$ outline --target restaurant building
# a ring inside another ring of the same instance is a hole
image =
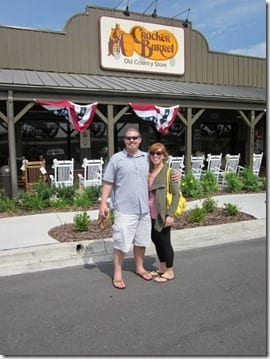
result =
[[[51,31],[14,27],[0,26],[0,166],[6,165],[10,167],[12,195],[16,197],[21,173],[21,159],[38,160],[41,156],[45,158],[48,172],[53,158],[75,159],[75,169],[80,170],[83,158],[98,158],[108,152],[108,157],[123,147],[123,135],[126,128],[133,125],[143,133],[142,149],[147,150],[149,145],[155,141],[160,141],[166,145],[171,156],[185,155],[186,172],[190,169],[190,158],[192,153],[198,152],[217,154],[241,154],[240,163],[251,167],[253,153],[266,152],[266,86],[267,72],[266,59],[211,51],[203,34],[193,29],[191,22],[175,18],[168,18],[133,12],[123,12],[118,9],[87,6],[84,13],[75,14],[67,22],[63,31]],[[66,100],[81,106],[98,103],[90,126],[83,132],[76,130],[66,118],[47,110],[35,101],[57,101]],[[151,106],[165,111],[159,121],[167,126],[161,132],[155,119],[138,117],[133,109],[132,104]],[[169,110],[176,107],[176,117],[172,124],[167,122]]]

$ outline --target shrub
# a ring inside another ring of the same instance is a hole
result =
[[[262,190],[266,191],[267,187],[267,182],[266,177],[261,177],[260,180],[260,185]]]
[[[240,192],[243,187],[243,183],[236,173],[227,173],[226,175],[225,173],[225,178],[227,187],[229,192],[234,192],[232,193],[239,192]]]
[[[73,205],[75,194],[75,189],[76,191],[75,185],[71,186],[66,186],[62,185],[61,187],[55,189],[55,194],[56,194],[58,198],[63,198],[61,199],[65,200],[68,205]]]
[[[217,181],[215,176],[213,172],[209,171],[208,171],[202,175],[201,180],[201,186],[203,190],[204,193],[209,194],[217,191],[218,187]]]
[[[27,192],[20,192],[18,198],[18,205],[23,209],[34,211],[36,210],[40,210],[48,207],[49,206],[48,204],[49,202],[46,198],[45,200],[37,195],[39,194],[34,191],[31,191]]]
[[[53,194],[55,190],[55,189],[49,186],[47,182],[43,182],[45,181],[41,178],[40,178],[38,183],[33,185],[33,191],[35,191],[39,199],[46,201],[49,203],[50,198]]]
[[[0,189],[0,212],[12,212],[16,211],[16,202],[8,197],[4,189]]]
[[[61,209],[69,207],[69,203],[65,198],[57,197],[57,195],[55,195],[50,198],[50,207],[57,208],[57,209]]]
[[[240,209],[239,208],[237,205],[230,203],[224,203],[225,211],[225,213],[229,216],[234,216],[238,214]]]
[[[204,209],[199,207],[200,206],[195,206],[195,207],[189,210],[189,213],[187,217],[187,221],[190,223],[198,223],[202,222],[205,217],[206,213]]]
[[[85,190],[83,190],[79,193],[76,193],[74,199],[74,206],[77,207],[87,208],[92,204],[88,194]]]
[[[86,208],[96,203],[101,194],[101,186],[90,186],[86,188],[75,194],[74,200],[74,204],[77,208],[78,207]]]
[[[203,196],[202,195],[203,192],[199,181],[195,179],[195,178],[191,172],[182,176],[181,185],[181,187],[185,197],[199,198]]]
[[[252,170],[248,168],[244,168],[241,172],[241,179],[243,183],[243,189],[245,189],[252,192],[256,192],[260,190],[259,177],[254,174],[253,174]]]
[[[86,211],[82,212],[84,213],[79,213],[74,216],[73,225],[73,227],[77,230],[82,232],[84,231],[88,231],[89,226],[91,222],[90,216],[88,215]]]
[[[217,201],[216,201],[212,198],[208,198],[204,200],[202,204],[202,208],[204,209],[206,213],[210,213],[214,212],[214,211],[217,207]]]
[[[101,192],[102,186],[89,186],[91,187],[87,187],[85,190],[88,194],[89,198],[91,202],[91,204],[93,204],[97,202],[101,195]]]
[[[110,210],[109,212],[109,216],[113,225],[114,222],[114,212]]]

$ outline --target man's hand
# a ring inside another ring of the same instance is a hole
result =
[[[108,218],[109,212],[108,206],[107,203],[104,203],[100,205],[99,212],[99,218],[106,219],[104,218]]]
[[[172,172],[172,177],[171,175],[173,182],[178,183],[180,182],[181,176],[180,172],[175,169],[173,169]]]

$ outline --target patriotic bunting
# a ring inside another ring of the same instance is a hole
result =
[[[35,98],[35,102],[56,115],[61,115],[65,117],[73,126],[78,132],[84,132],[91,124],[93,120],[96,110],[98,102],[88,105],[81,105],[75,104],[67,100],[55,101],[43,101]]]
[[[167,107],[160,107],[153,104],[148,104],[130,103],[131,107],[136,114],[136,115],[146,121],[153,122],[158,132],[165,134],[168,134],[169,128],[175,120],[176,116],[179,106]]]

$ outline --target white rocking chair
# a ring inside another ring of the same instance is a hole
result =
[[[208,163],[207,170],[208,172],[212,172],[216,178],[217,184],[218,182],[219,177],[220,173],[220,170],[222,158],[222,153],[218,154],[220,155],[215,155],[209,154],[207,155],[207,159],[206,159]]]
[[[254,175],[259,176],[261,166],[263,155],[263,153],[257,154],[254,153],[253,156],[253,166],[252,170]],[[241,171],[246,167],[240,166],[238,166],[238,174],[241,174]]]
[[[89,159],[85,158],[84,157],[82,166],[84,170],[84,174],[78,174],[79,180],[79,186],[85,188],[91,186],[100,186],[102,185],[103,169],[103,163],[104,163],[102,158],[98,159],[93,159],[87,160]]]
[[[54,170],[54,175],[50,175],[51,185],[56,187],[67,186],[72,186],[74,182],[74,159],[70,160],[59,160],[55,159],[54,158],[52,167]]]
[[[224,170],[222,169],[220,169],[219,182],[222,186],[226,184],[226,175],[229,173],[237,173],[239,164],[240,157],[240,153],[236,155],[232,155],[228,154],[225,156],[226,161]]]
[[[203,155],[201,156],[191,156],[191,164],[192,166],[191,170],[193,175],[196,180],[200,181],[202,172],[204,165],[205,156]]]
[[[253,174],[256,174],[254,175],[259,176],[261,166],[263,155],[263,153],[257,154],[254,153],[253,156]]]
[[[185,166],[184,165],[184,154],[183,156],[177,157],[169,156],[168,163],[169,167],[175,169],[180,172],[181,175],[184,175],[185,171],[184,170]]]

